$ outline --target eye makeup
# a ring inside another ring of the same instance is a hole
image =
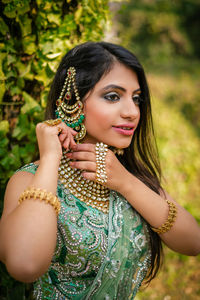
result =
[[[107,93],[103,93],[102,97],[106,100],[111,102],[115,102],[121,100],[119,99],[123,96],[123,92],[125,92],[127,91],[120,87],[120,92],[116,91],[116,87],[115,85],[115,90],[111,89],[111,86],[109,86],[109,90]],[[138,105],[143,101],[143,100],[140,95],[141,95],[141,91],[140,88],[133,92],[133,94],[132,98],[135,104]],[[119,86],[117,89],[119,90]],[[123,89],[123,91],[121,90]]]

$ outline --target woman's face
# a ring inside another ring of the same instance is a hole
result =
[[[116,62],[110,72],[103,77],[96,85],[94,89],[87,95],[84,104],[85,124],[87,132],[84,142],[89,143],[103,142],[105,144],[119,148],[127,148],[130,144],[135,130],[139,122],[140,116],[140,112],[139,105],[141,92],[136,73],[122,64]]]

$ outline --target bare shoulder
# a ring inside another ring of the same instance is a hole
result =
[[[34,174],[24,171],[19,171],[13,175],[8,182],[5,193],[4,200],[4,206],[3,210],[2,219],[12,212],[17,206],[20,195],[30,184],[34,176]]]

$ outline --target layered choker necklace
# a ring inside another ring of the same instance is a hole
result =
[[[108,214],[109,208],[109,196],[110,192],[108,188],[100,184],[90,180],[85,179],[81,174],[82,170],[77,169],[73,168],[69,165],[70,159],[66,157],[67,150],[63,154],[58,171],[59,175],[59,180],[74,196],[88,205],[101,211]]]

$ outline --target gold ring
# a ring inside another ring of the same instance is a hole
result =
[[[59,119],[51,119],[49,120],[45,120],[43,123],[47,124],[49,126],[55,126],[61,123],[62,121]]]

